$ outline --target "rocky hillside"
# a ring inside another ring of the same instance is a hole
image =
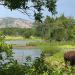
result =
[[[32,22],[30,21],[18,18],[15,18],[7,17],[5,18],[0,18],[0,28],[31,28],[32,26]]]

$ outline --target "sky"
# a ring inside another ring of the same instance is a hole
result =
[[[61,16],[59,15],[64,14],[66,16],[70,16],[75,18],[75,0],[58,0],[57,5],[57,10],[58,14],[57,15]]]
[[[70,16],[75,18],[75,0],[59,0],[57,1],[57,5],[56,9],[58,13],[57,12],[56,16],[60,16],[60,15],[64,14],[64,15],[69,17]],[[16,10],[12,11],[10,9],[3,7],[5,6],[0,5],[0,18],[7,17],[21,18],[26,20],[30,20],[33,21],[32,16],[31,18],[26,15],[25,15],[20,12]],[[51,14],[47,11],[46,10],[42,13],[45,13],[42,15],[50,15],[51,17]]]

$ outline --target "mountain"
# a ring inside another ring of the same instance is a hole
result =
[[[30,21],[19,18],[15,18],[7,17],[5,18],[0,18],[0,28],[31,28],[32,26],[32,22]]]

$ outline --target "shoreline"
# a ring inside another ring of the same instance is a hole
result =
[[[22,48],[21,49],[25,48],[29,49],[38,48],[35,46],[31,46],[19,45],[12,45],[12,48],[18,48],[16,49],[20,48],[18,49]]]

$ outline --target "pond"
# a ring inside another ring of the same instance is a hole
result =
[[[26,43],[33,42],[42,42],[42,40],[9,40],[5,41],[5,43],[10,44],[22,45],[26,45]]]
[[[14,48],[13,46],[13,49],[12,49],[14,53],[13,56],[14,59],[16,60],[20,63],[24,63],[26,61],[26,57],[30,56],[32,60],[30,61],[33,61],[36,57],[40,57],[41,52],[42,53],[40,49],[34,48],[21,48],[23,47],[19,48]],[[25,40],[27,41],[23,40],[14,40],[12,41],[5,41],[5,43],[10,44],[21,45],[25,45],[27,43],[32,41],[29,41]]]
[[[32,60],[33,61],[36,57],[40,57],[41,52],[40,49],[13,49],[14,55],[13,53],[14,60],[15,58],[18,62],[23,63],[26,61],[26,57],[30,56]]]

